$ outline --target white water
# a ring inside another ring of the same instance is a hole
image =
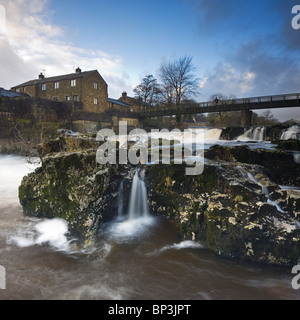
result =
[[[282,133],[280,139],[283,140],[296,139],[300,139],[300,126],[298,125],[294,125]]]
[[[18,197],[18,187],[20,184],[23,177],[34,170],[38,166],[27,162],[28,159],[9,155],[3,156],[1,156],[0,175],[0,202],[2,205],[6,203],[14,203],[16,198]],[[8,168],[12,168],[12,170],[8,170]]]
[[[163,247],[150,254],[158,254],[168,250],[179,250],[189,248],[199,249],[203,249],[204,247],[203,245],[194,241],[189,240],[185,240],[179,243],[175,243],[172,245],[168,245]]]
[[[130,196],[129,205],[128,216],[128,220],[133,220],[139,218],[147,218],[149,215],[147,200],[147,192],[146,188],[145,183],[139,175],[139,171],[136,171],[133,179]]]
[[[124,197],[124,182],[122,181],[119,187],[118,194],[118,203],[117,201],[118,207],[118,216],[120,219],[123,215],[123,209],[124,205],[123,207]]]
[[[136,170],[133,179],[130,192],[128,210],[126,213],[124,207],[125,206],[124,199],[124,187],[122,182],[119,188],[118,197],[118,218],[108,223],[101,229],[99,234],[104,233],[108,239],[112,239],[118,242],[122,242],[131,241],[147,234],[149,228],[155,224],[155,218],[150,215],[147,200],[147,192],[144,180],[143,172]]]
[[[65,220],[61,219],[41,220],[36,220],[32,219],[30,224],[26,230],[19,230],[17,235],[11,236],[7,241],[8,245],[12,243],[16,245],[21,248],[24,248],[32,246],[37,245],[49,244],[54,250],[60,251],[71,252],[71,246],[72,240],[67,239],[68,231],[68,224]]]
[[[257,128],[252,128],[248,130],[242,135],[236,138],[238,139],[235,140],[246,141],[264,141],[265,139],[265,134],[266,128],[264,127],[255,127]]]
[[[294,156],[294,159],[295,163],[300,164],[300,153],[296,153],[292,156]]]

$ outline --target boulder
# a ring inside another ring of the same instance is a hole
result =
[[[294,201],[300,201],[296,196],[293,200],[266,176],[262,167],[254,165],[245,165],[233,166],[219,163],[206,165],[203,174],[199,176],[185,176],[184,167],[176,165],[162,166],[149,166],[148,171],[148,178],[150,186],[149,201],[152,210],[176,221],[180,231],[185,239],[195,240],[222,257],[246,260],[263,263],[290,266],[297,264],[300,256],[300,230],[296,224],[295,218],[300,212],[300,208],[295,205]],[[269,190],[276,190],[281,196],[281,203],[288,211],[283,214],[269,198]],[[294,203],[294,206],[290,205],[290,201]]]

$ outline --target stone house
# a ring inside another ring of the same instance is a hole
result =
[[[89,112],[100,113],[105,111],[109,108],[108,101],[108,86],[107,84],[97,70],[88,71],[82,72],[80,68],[77,68],[75,73],[47,78],[41,73],[38,79],[26,82],[11,88],[12,91],[20,93],[25,93],[32,97],[40,98],[49,100],[60,101],[68,101],[81,102],[84,106],[84,110]]]
[[[138,112],[145,109],[150,108],[152,107],[148,104],[139,99],[134,98],[127,95],[127,92],[123,92],[121,97],[118,100],[121,102],[125,103],[130,106],[131,111]]]

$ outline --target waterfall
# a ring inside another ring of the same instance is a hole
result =
[[[300,139],[300,126],[295,125],[289,128],[281,134],[280,140],[298,139]]]
[[[136,170],[133,179],[130,191],[129,198],[128,211],[124,210],[125,204],[124,198],[125,194],[124,182],[122,181],[119,187],[117,203],[118,207],[117,211],[118,213],[118,218],[125,218],[125,217],[129,220],[133,220],[138,218],[147,217],[149,216],[149,213],[147,201],[147,192],[144,180],[143,172]]]
[[[122,181],[119,187],[118,194],[118,203],[117,201],[118,209],[118,216],[120,219],[123,215],[124,211],[123,207],[124,209],[124,182]]]
[[[124,210],[127,206],[126,201],[128,197],[126,193],[127,189],[126,184],[126,179],[123,184],[120,184],[118,196],[118,217],[100,229],[102,234],[106,234],[106,236],[115,241],[123,243],[128,241],[132,241],[137,238],[144,236],[148,233],[150,227],[154,224],[156,220],[150,213],[148,209],[147,198],[147,192],[144,180],[143,173],[137,170],[134,175],[130,191],[128,209]]]
[[[205,132],[204,138],[205,142],[207,140],[211,141],[209,140],[220,140],[221,135],[222,133],[222,129],[210,129]]]
[[[128,213],[128,219],[131,220],[141,217],[147,217],[149,214],[148,210],[147,197],[147,192],[144,180],[139,176],[139,172],[137,171],[136,170],[133,180],[131,188],[130,195]]]
[[[242,135],[236,138],[238,139],[235,140],[246,141],[263,141],[265,140],[265,136],[266,128],[264,127],[255,127],[257,128],[252,128],[248,130]]]
[[[294,155],[294,159],[295,163],[300,164],[300,153],[295,153]]]

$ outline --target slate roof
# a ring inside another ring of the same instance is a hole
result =
[[[130,105],[124,102],[114,99],[108,98],[108,102],[119,105],[126,107],[129,107]]]
[[[51,82],[55,82],[65,80],[70,80],[79,78],[83,78],[93,73],[98,72],[97,70],[91,70],[93,71],[88,71],[75,73],[57,76],[40,79],[31,80],[13,87],[11,88],[15,88],[27,86],[38,84],[46,83]]]
[[[0,96],[10,98],[19,98],[28,97],[28,95],[23,93],[14,92],[9,90],[3,89],[5,88],[0,88]]]

